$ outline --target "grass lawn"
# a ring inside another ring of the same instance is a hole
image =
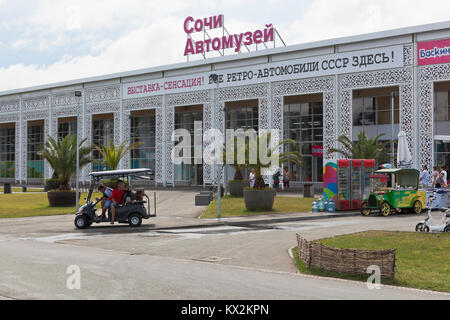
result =
[[[38,216],[65,215],[63,214],[74,214],[76,210],[75,206],[71,207],[57,208],[50,208],[48,203],[47,194],[41,193],[39,194],[27,193],[21,194],[10,194],[8,195],[0,194],[0,218],[18,218]],[[88,195],[83,193],[80,197],[80,204],[84,204],[84,198]],[[98,195],[94,195],[95,199]]]
[[[28,187],[27,192],[44,192],[44,189],[42,188],[29,188]],[[12,188],[12,192],[17,192],[21,193],[22,192],[22,188]],[[4,188],[2,187],[0,187],[0,193],[3,193],[4,192]]]
[[[226,196],[226,197],[222,199],[221,207],[222,205],[221,214],[222,218],[230,217],[247,216],[280,213],[311,212],[312,203],[316,200],[312,198],[288,197],[284,197],[278,196],[275,198],[274,209],[268,212],[262,211],[248,211],[245,206],[244,199],[237,197]],[[202,214],[201,219],[217,218],[217,200],[214,200]]]
[[[450,292],[450,234],[428,234],[409,232],[393,232],[372,231],[360,233],[352,234],[319,240],[322,243],[331,247],[342,248],[377,250],[397,248],[397,260],[396,264],[397,272],[394,279],[383,279],[382,283],[388,285],[392,285],[445,292]],[[310,270],[306,268],[306,264],[298,258],[298,247],[293,251],[298,269],[301,273],[363,281],[367,281],[369,275],[352,276],[318,270]]]

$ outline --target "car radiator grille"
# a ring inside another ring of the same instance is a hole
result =
[[[371,207],[377,207],[378,204],[377,197],[373,195],[371,195],[368,200],[368,206]]]

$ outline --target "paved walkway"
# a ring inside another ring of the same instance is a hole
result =
[[[185,190],[156,190],[157,205],[156,209],[157,217],[143,222],[143,227],[138,230],[147,229],[149,230],[194,227],[206,227],[222,225],[242,225],[270,221],[277,222],[303,221],[336,217],[344,217],[358,215],[358,213],[336,213],[331,215],[326,213],[301,213],[275,214],[245,217],[237,217],[220,219],[198,219],[206,207],[204,206],[195,206],[195,196],[199,191]],[[11,219],[0,219],[0,234],[22,235],[33,234],[38,232],[42,235],[49,235],[63,233],[72,233],[80,231],[75,229],[73,222],[74,214],[68,215],[44,217],[35,217]],[[90,229],[82,231],[87,233],[97,231],[102,228],[106,232],[111,232],[116,230],[119,232],[125,228],[129,232],[128,226],[122,225],[94,225]],[[147,193],[151,200],[151,212],[154,213],[153,199],[155,192],[151,191]],[[36,223],[40,225],[36,228]]]

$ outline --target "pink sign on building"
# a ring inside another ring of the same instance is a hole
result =
[[[440,40],[425,42],[418,43],[418,66],[434,64],[450,63],[450,39],[446,39],[444,40]]]

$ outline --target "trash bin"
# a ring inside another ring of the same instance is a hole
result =
[[[4,186],[4,194],[11,194],[12,192],[11,188],[11,184],[7,183],[5,183]]]
[[[27,192],[27,187],[22,187],[22,192],[25,193]]]
[[[312,184],[305,184],[304,187],[304,198],[314,198],[314,185]]]

